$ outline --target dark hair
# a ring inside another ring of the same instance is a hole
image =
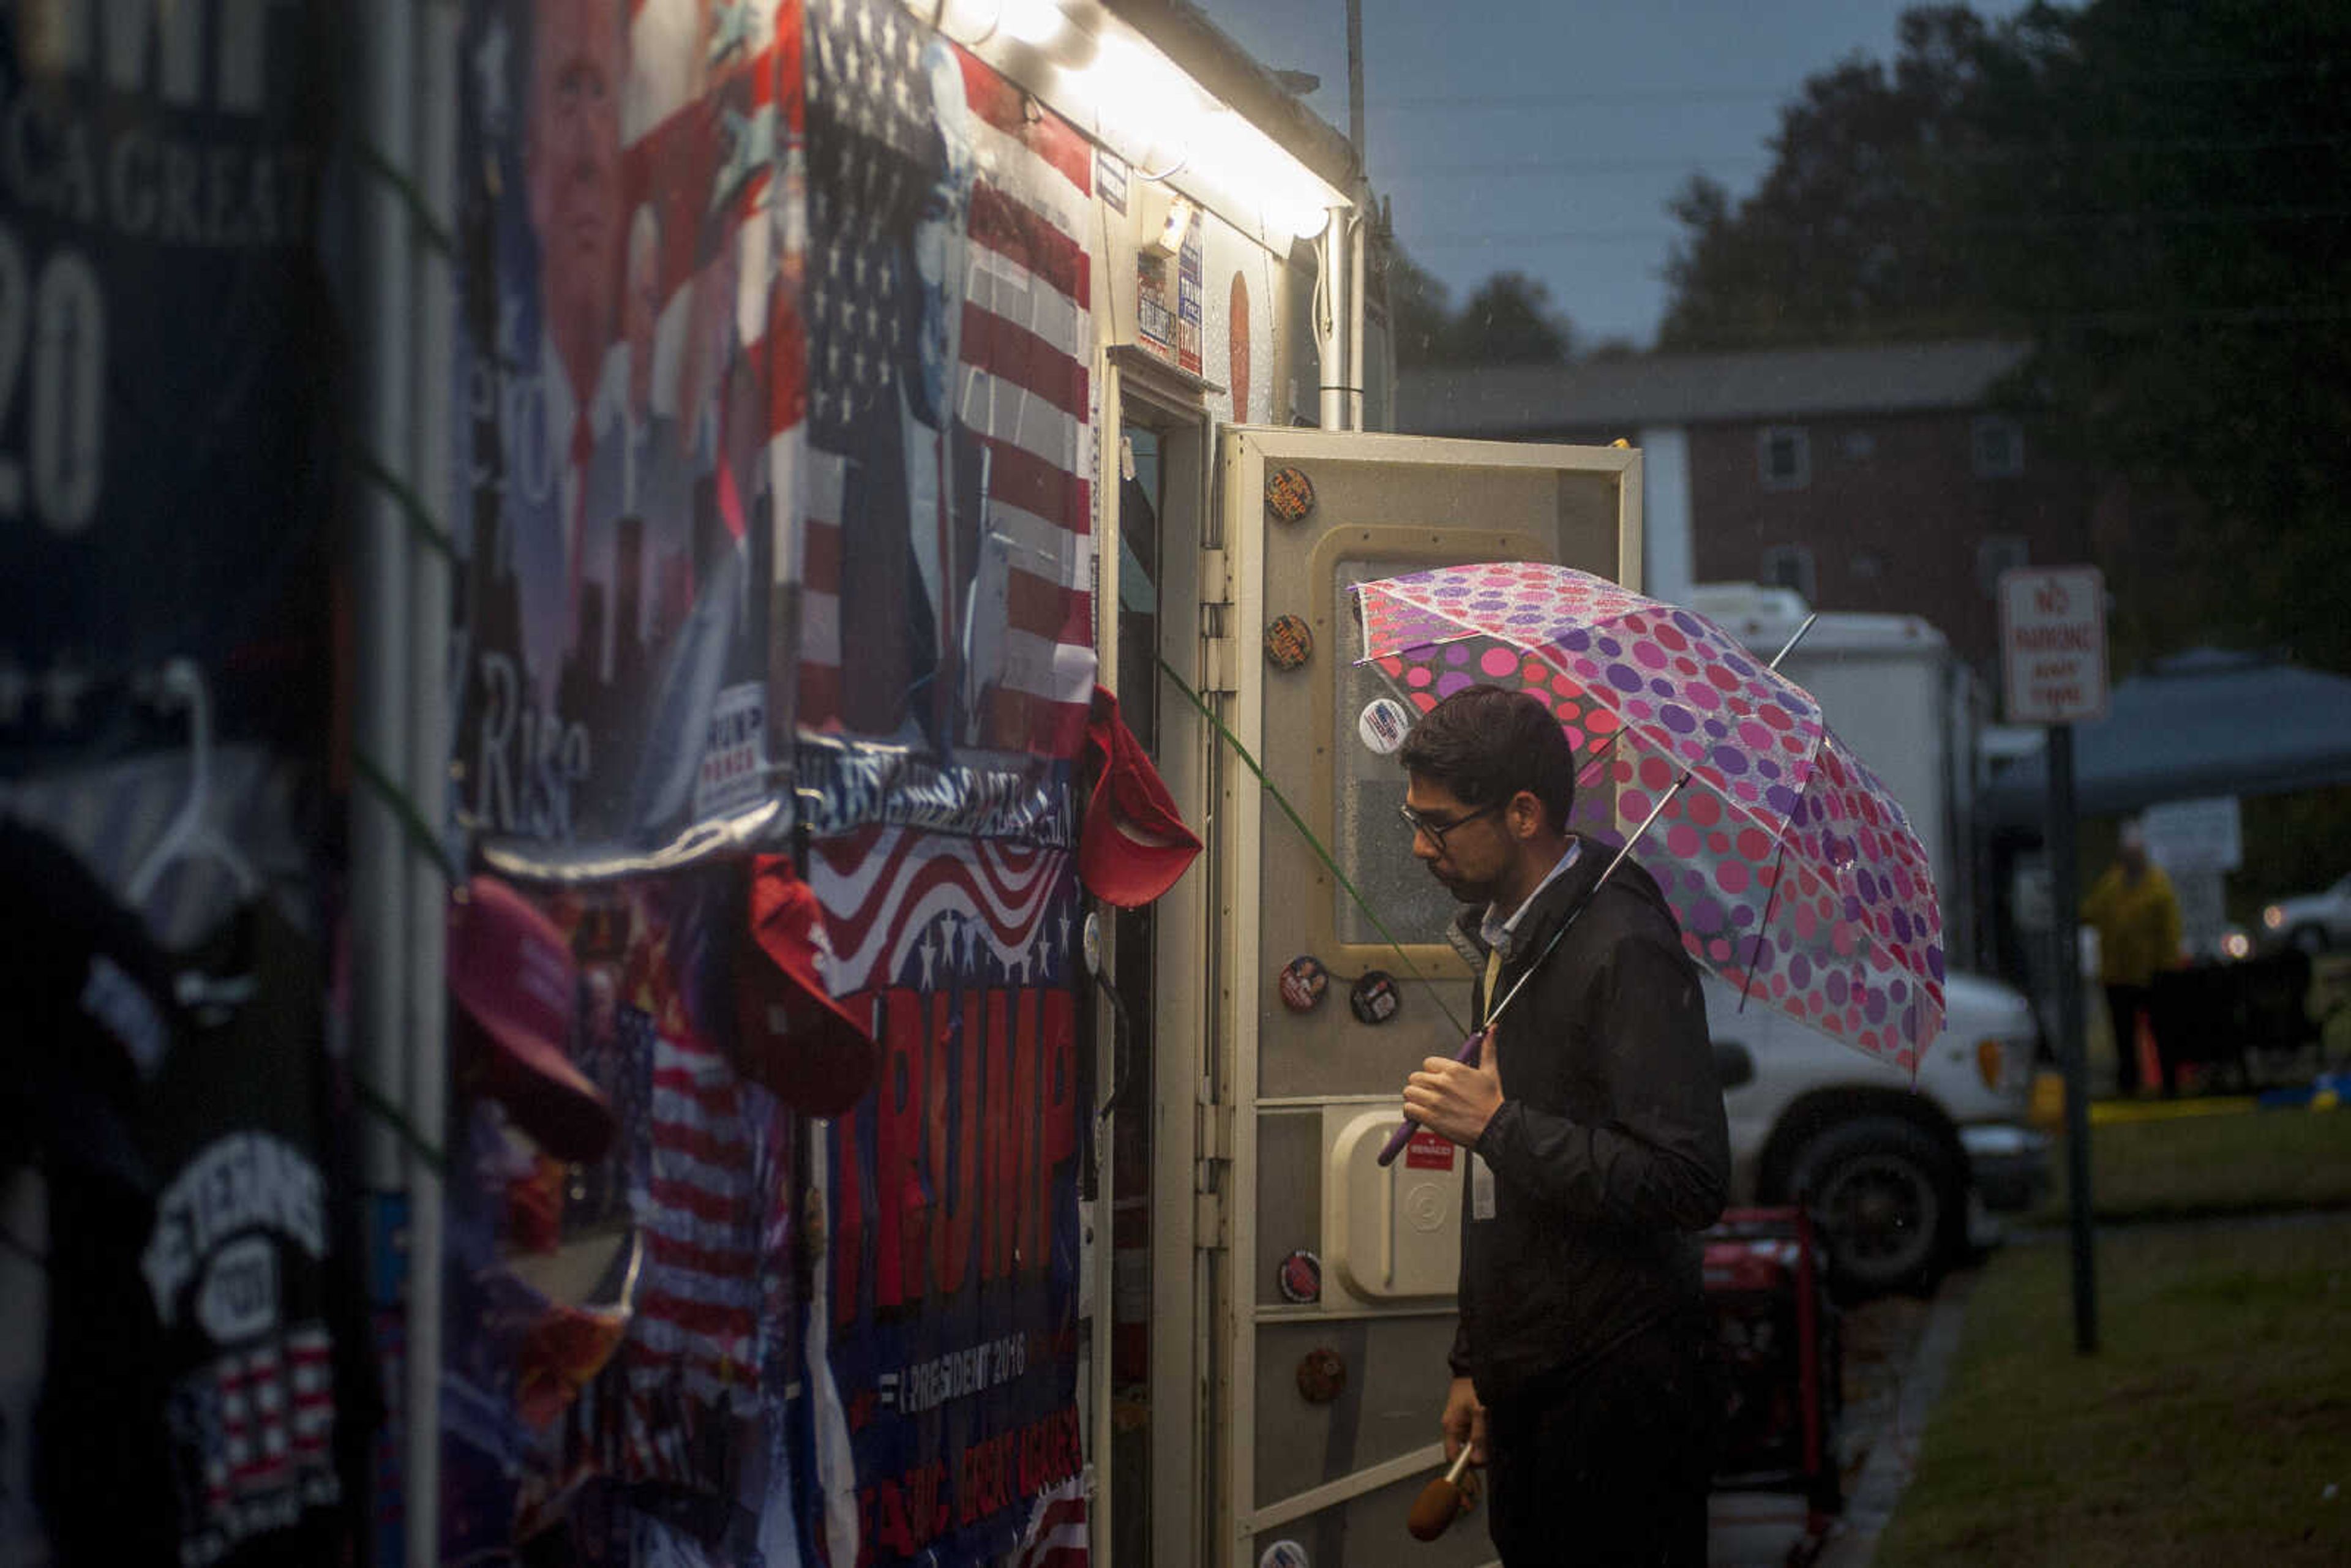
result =
[[[1564,831],[1573,802],[1576,771],[1575,755],[1557,719],[1537,696],[1489,685],[1476,685],[1445,698],[1420,718],[1408,734],[1398,756],[1405,768],[1447,789],[1466,804],[1479,807],[1504,803],[1522,789],[1532,793],[1545,808],[1552,829]]]

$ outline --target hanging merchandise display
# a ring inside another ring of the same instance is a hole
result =
[[[1121,719],[1115,695],[1097,686],[1087,737],[1090,758],[1097,771],[1096,783],[1087,804],[1076,864],[1088,891],[1115,905],[1133,908],[1154,901],[1173,886],[1200,852],[1201,841],[1181,819],[1173,799],[1143,747]]]
[[[452,898],[447,917],[446,964],[459,1073],[506,1107],[507,1117],[551,1155],[564,1160],[591,1161],[601,1157],[613,1137],[613,1120],[609,1098],[571,1061],[567,1047],[573,1021],[579,972],[570,949],[555,925],[519,893],[496,878],[482,874]]]
[[[457,563],[455,806],[464,822],[492,837],[649,852],[765,800],[770,790],[768,627],[779,510],[791,506],[791,451],[806,409],[805,335],[786,279],[800,265],[799,224],[778,222],[771,160],[800,133],[797,0],[758,0],[728,8],[729,25],[715,41],[688,10],[470,1],[464,24],[455,266],[459,311],[450,511]]]
[[[1069,123],[892,2],[846,0],[807,9],[808,364],[798,728],[909,753],[935,769],[980,758],[1071,758],[1080,748],[1094,680],[1092,600],[1093,446],[1088,368],[1092,357],[1092,146]]]
[[[0,779],[61,763],[109,760],[171,741],[141,709],[140,680],[175,656],[193,659],[214,687],[223,739],[307,753],[323,734],[329,687],[329,528],[345,466],[335,456],[343,364],[328,279],[314,250],[342,46],[329,12],[302,7],[282,13],[249,39],[252,69],[209,68],[201,8],[166,23],[138,6],[99,30],[90,5],[27,2],[0,26],[0,76],[8,107],[5,215],[0,225]],[[83,782],[89,820],[133,821],[129,800],[97,801]]]
[[[876,1556],[973,1565],[998,1561],[1014,1547],[1036,1494],[1081,1469],[1077,1348],[1078,1181],[1089,1094],[1079,1041],[1079,883],[1069,851],[880,827],[813,844],[807,872],[825,913],[842,1006],[874,1018],[880,1066],[875,1088],[829,1128],[820,1182],[830,1199],[823,1298],[810,1304],[826,1334],[817,1408],[847,1411],[845,1426],[819,1430],[819,1448],[835,1457],[839,1502],[862,1510]]]
[[[1113,1431],[1196,1396],[1139,1375],[1090,1412],[1086,1370],[1146,1362],[1155,1278],[1123,1256],[1168,1201],[1107,1067],[1171,1068],[1172,1020],[1136,1009],[1129,1051],[1094,1050],[1092,970],[1184,924],[1087,915],[1171,896],[1204,847],[1151,757],[1206,810],[1217,769],[1140,655],[1133,734],[1094,677],[1120,608],[1093,602],[1117,470],[1165,492],[1168,539],[1135,539],[1128,612],[1185,610],[1204,585],[1167,564],[1209,497],[1217,425],[1288,416],[1314,354],[1293,234],[1334,235],[1334,138],[1217,90],[1256,78],[1226,40],[1177,58],[1116,7],[993,22],[898,0],[455,0],[427,24],[366,9],[356,33],[313,6],[24,0],[1,42],[1,361],[23,361],[0,400],[0,985],[23,1029],[0,1045],[0,1196],[41,1249],[0,1262],[0,1321],[37,1332],[41,1381],[0,1356],[1,1560],[252,1567],[300,1562],[982,1565],[1081,1556]],[[1141,105],[1185,146],[1182,194],[1104,99],[1119,66],[1164,77]],[[1279,668],[1307,666],[1322,625],[1302,596],[1265,632]],[[1300,1372],[1307,1397],[1352,1399],[1349,1364],[1323,1350]],[[1265,494],[1273,517],[1308,517],[1314,486],[1294,469]],[[1332,977],[1301,954],[1280,994],[1312,1009]],[[1179,943],[1156,994],[1198,994],[1200,956]],[[1147,363],[1121,284],[1156,287]],[[1281,1289],[1320,1300],[1320,1260],[1289,1260]],[[1177,433],[1119,455],[1117,424]]]
[[[346,136],[336,89],[347,78],[341,18],[321,8],[97,7],[17,4],[0,26],[0,93],[9,131],[0,213],[0,839],[1,1184],[39,1212],[47,1239],[37,1270],[6,1271],[0,1312],[14,1344],[0,1390],[0,1561],[245,1565],[363,1559],[380,1396],[361,1281],[350,1087],[328,1044],[327,936],[345,875],[324,831],[335,655],[334,539],[350,462],[350,329],[318,249],[323,193]]]
[[[1265,657],[1278,671],[1291,672],[1301,668],[1311,660],[1313,650],[1313,635],[1308,624],[1301,616],[1285,612],[1269,622],[1264,632]]]
[[[354,1552],[365,1524],[369,1446],[381,1409],[360,1279],[357,1191],[350,1163],[349,1087],[327,1045],[319,952],[266,900],[247,903],[193,950],[167,955],[151,946],[139,920],[54,839],[0,822],[0,980],[23,1029],[11,1057],[7,1149],[42,1152],[48,1172],[47,1302],[6,1302],[9,1322],[48,1319],[31,1480],[59,1562],[339,1562]]]
[[[871,1024],[841,1005],[827,990],[821,969],[832,956],[820,902],[786,855],[755,856],[749,871],[747,943],[738,968],[736,996],[740,1019],[738,1065],[795,1111],[823,1116],[837,1115],[856,1103],[874,1083],[877,1058]]]
[[[795,803],[831,953],[819,970],[843,1010],[872,1028],[874,1084],[825,1128],[810,1166],[826,1218],[808,1363],[812,1468],[803,1470],[808,1561],[932,1562],[951,1568],[1001,1561],[1047,1520],[1084,1509],[1078,1383],[1078,1183],[1091,1063],[1079,1047],[1081,884],[1108,904],[1136,905],[1165,894],[1199,850],[1134,739],[1094,696],[1094,474],[1100,452],[1092,298],[1108,256],[1095,253],[1094,149],[1071,124],[893,2],[841,0],[806,11],[806,119],[808,404],[798,591]],[[1099,782],[1082,803],[1074,786],[1092,739]]]
[[[528,893],[531,946],[561,952],[515,968],[508,983],[527,990],[542,969],[568,960],[571,1005],[542,1020],[612,1124],[603,1145],[546,1142],[552,1126],[496,1078],[457,1061],[449,1200],[442,1556],[452,1562],[559,1531],[592,1560],[637,1561],[628,1544],[657,1522],[697,1555],[715,1548],[739,1519],[789,1512],[789,1486],[744,1489],[744,1456],[785,1453],[799,1352],[796,1120],[779,1096],[748,1075],[735,1006],[759,950],[743,940],[744,868],[718,863],[691,872]],[[672,1500],[656,1516],[643,1506],[654,1494]],[[468,967],[453,952],[452,981]]]

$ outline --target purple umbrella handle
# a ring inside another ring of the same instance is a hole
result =
[[[1377,1156],[1377,1164],[1383,1167],[1392,1165],[1409,1141],[1418,1124],[1407,1115],[1390,1137]],[[1485,1033],[1482,1030],[1468,1035],[1453,1060],[1465,1064],[1476,1064],[1479,1057],[1479,1050]]]

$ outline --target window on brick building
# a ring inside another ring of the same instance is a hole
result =
[[[2001,573],[2031,565],[2028,543],[2024,537],[2013,535],[1988,535],[1980,540],[1977,549],[1977,574],[1980,591],[1988,597],[1997,596]]]
[[[1815,576],[1813,552],[1808,547],[1798,545],[1775,545],[1764,549],[1759,572],[1759,580],[1765,585],[1792,589],[1811,603],[1815,598]]]
[[[1773,426],[1761,429],[1758,440],[1759,470],[1763,487],[1769,490],[1791,490],[1805,488],[1809,483],[1810,460],[1808,434],[1803,427]]]
[[[1972,424],[1971,448],[1973,471],[1978,477],[1991,478],[2015,477],[2023,472],[2023,431],[2019,422],[2007,416],[1988,415],[1976,418]]]

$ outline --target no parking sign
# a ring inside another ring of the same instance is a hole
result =
[[[2013,725],[2055,725],[2103,719],[2107,712],[2107,668],[2103,576],[2095,566],[2015,569],[2002,573],[2000,580],[2001,638],[2006,720]]]

